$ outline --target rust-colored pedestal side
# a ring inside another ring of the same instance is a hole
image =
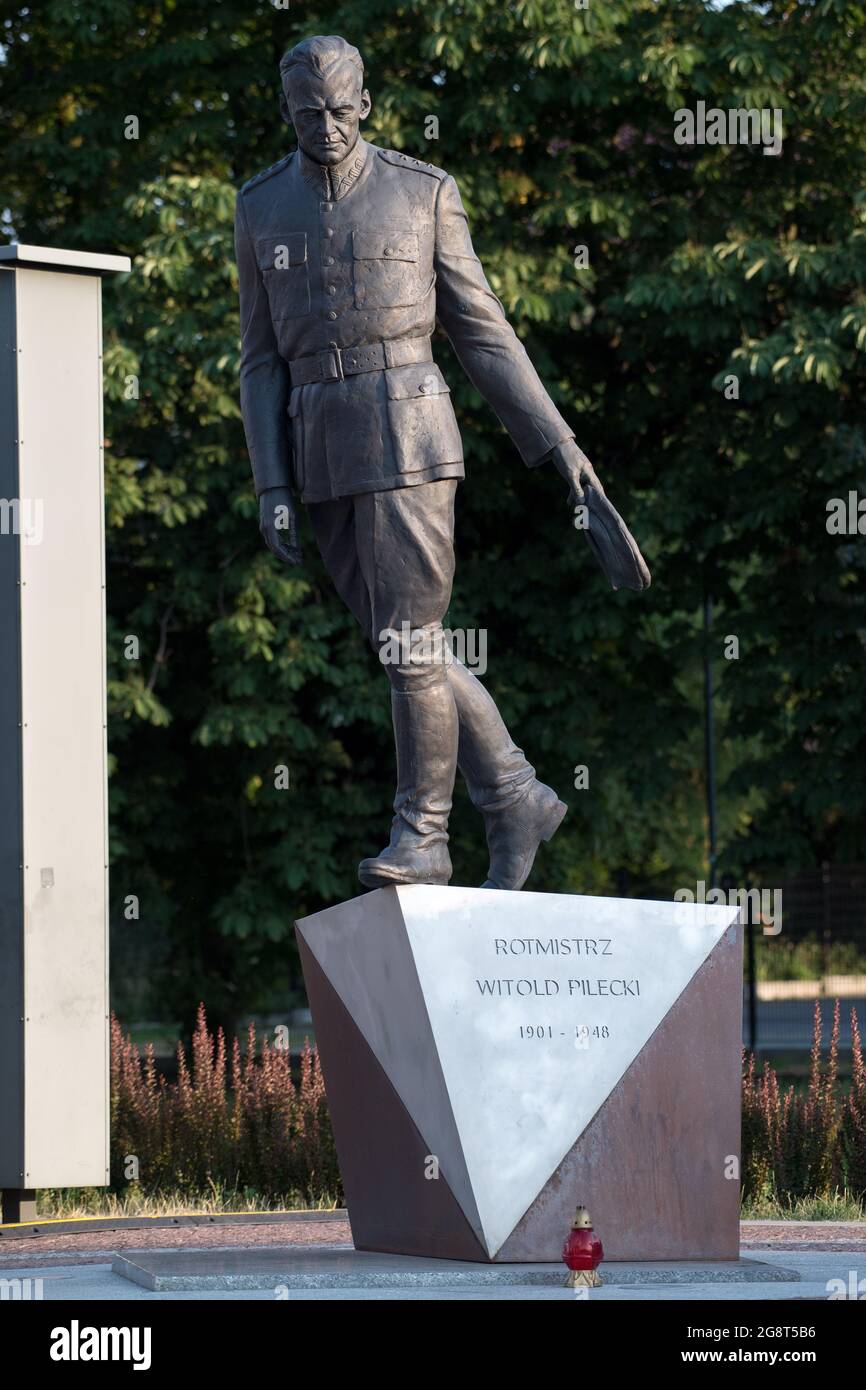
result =
[[[576,1204],[588,1206],[608,1260],[737,1259],[738,1255],[742,946],[737,907],[415,886],[378,890],[297,922],[297,934],[356,1248],[477,1261],[558,1261]]]

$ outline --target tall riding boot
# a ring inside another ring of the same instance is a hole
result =
[[[521,889],[531,871],[540,842],[551,840],[568,809],[551,788],[540,782],[520,749],[513,742],[492,697],[472,673],[456,659],[447,667],[460,723],[458,761],[473,802],[484,818],[490,861],[485,888]]]
[[[398,784],[390,842],[378,857],[362,860],[357,875],[364,886],[373,888],[394,884],[447,884],[452,875],[447,828],[457,764],[458,720],[452,690],[443,670],[437,681],[410,690],[392,689],[392,710],[397,758]]]

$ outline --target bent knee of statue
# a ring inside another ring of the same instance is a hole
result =
[[[404,622],[398,627],[386,628],[377,634],[376,644],[380,661],[395,689],[406,691],[417,690],[446,681],[448,668],[453,659],[441,621],[415,627],[410,622]]]

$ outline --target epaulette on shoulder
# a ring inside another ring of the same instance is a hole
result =
[[[240,193],[244,194],[254,187],[286,168],[294,157],[295,151],[291,151],[290,153],[279,160],[271,166],[250,178],[241,188]]]
[[[379,148],[378,152],[379,156],[389,163],[401,168],[430,175],[441,180],[448,177],[447,172],[431,164],[397,151]]]

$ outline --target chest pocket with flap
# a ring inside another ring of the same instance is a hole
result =
[[[310,312],[310,288],[307,255],[307,233],[293,232],[259,239],[256,244],[258,263],[267,292],[273,321],[303,316]]]
[[[419,242],[417,233],[408,230],[360,229],[353,232],[354,303],[358,309],[398,308],[416,304],[423,296],[419,262]]]

